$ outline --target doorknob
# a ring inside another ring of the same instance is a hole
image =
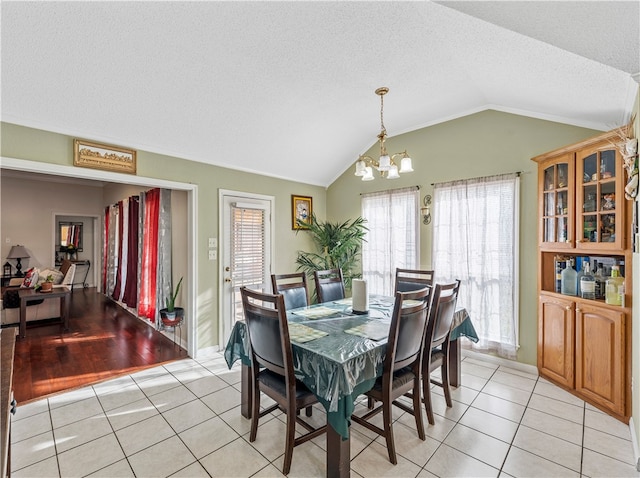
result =
[[[225,271],[229,272],[230,271],[230,267],[228,265],[226,268],[225,266]]]

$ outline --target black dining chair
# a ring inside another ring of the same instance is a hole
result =
[[[251,350],[250,354],[251,364],[250,371],[253,394],[250,442],[255,441],[257,433],[259,419],[279,408],[286,414],[286,437],[284,461],[282,473],[289,474],[292,460],[293,448],[326,432],[326,425],[316,428],[299,417],[299,411],[307,408],[318,402],[317,397],[300,381],[295,378],[291,345],[283,294],[266,294],[241,287],[241,294]],[[277,403],[260,412],[260,393],[264,393]],[[296,422],[308,431],[296,437],[295,432]]]
[[[273,294],[282,294],[284,297],[285,305],[287,310],[306,306],[310,305],[309,293],[308,288],[306,274],[302,272],[300,273],[276,274],[271,275]]]
[[[376,381],[372,389],[365,393],[368,398],[382,404],[360,416],[353,414],[351,420],[385,437],[390,463],[397,464],[393,431],[392,404],[406,412],[410,413],[414,416],[419,439],[425,440],[425,432],[421,414],[422,406],[420,395],[422,366],[422,355],[429,305],[430,288],[426,287],[419,290],[405,293],[397,292],[387,343],[382,375]],[[383,416],[383,429],[375,425],[368,420],[382,411]],[[397,399],[411,391],[413,399],[413,407]],[[405,300],[418,301],[404,305]]]
[[[432,287],[434,276],[434,270],[422,270],[412,269],[396,268],[394,293],[399,292],[405,292],[420,289],[426,286]]]
[[[343,299],[345,298],[345,291],[343,275],[341,268],[335,269],[313,271],[317,297],[319,303],[328,302]]]
[[[448,368],[450,344],[449,338],[461,281],[457,280],[453,283],[437,284],[434,288],[425,337],[425,347],[423,355],[422,379],[423,383],[423,397],[428,420],[431,425],[435,424],[432,407],[431,392],[431,383],[440,386],[443,390],[447,407],[452,407],[451,395],[449,385],[449,373]],[[439,381],[431,377],[431,373],[439,368],[441,372],[441,380]]]

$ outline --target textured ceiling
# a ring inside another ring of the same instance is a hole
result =
[[[604,130],[627,122],[638,85],[631,77],[640,73],[640,1],[621,2],[597,1],[573,2],[537,1],[515,2],[1,2],[1,117],[2,121],[194,160],[327,186],[375,142],[379,127],[379,100],[373,90],[386,85],[391,90],[385,98],[385,125],[390,136],[489,108]]]

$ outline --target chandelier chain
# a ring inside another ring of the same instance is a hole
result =
[[[383,103],[384,95],[380,95],[381,103],[380,115],[381,121],[381,131],[387,132],[386,131],[383,120]]]

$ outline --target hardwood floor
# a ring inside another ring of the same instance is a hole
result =
[[[27,328],[27,337],[16,341],[14,369],[14,394],[17,401],[23,404],[42,397],[94,383],[162,363],[186,357],[187,353],[171,340],[97,292],[95,288],[74,289],[71,295],[70,314],[70,330],[63,334],[59,323]]]

